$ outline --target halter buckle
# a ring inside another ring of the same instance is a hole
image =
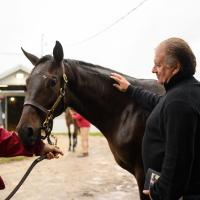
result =
[[[66,84],[67,82],[68,84],[68,79],[65,73],[63,73],[63,78]]]

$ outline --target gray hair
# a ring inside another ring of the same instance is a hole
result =
[[[196,68],[196,58],[189,45],[183,39],[177,38],[170,38],[165,40],[159,45],[161,45],[165,47],[166,55],[166,61],[165,61],[169,66],[174,64],[178,61],[180,63],[181,67],[181,73],[187,76],[191,76],[191,75],[195,74]]]

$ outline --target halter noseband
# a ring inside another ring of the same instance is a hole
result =
[[[28,100],[24,102],[24,106],[25,106],[29,105],[34,107],[46,114],[46,117],[41,128],[43,131],[44,129],[45,135],[43,135],[45,136],[41,135],[41,139],[46,139],[47,137],[48,142],[51,143],[49,136],[50,136],[53,126],[54,112],[58,106],[62,99],[65,95],[65,92],[68,81],[65,71],[64,65],[63,62],[62,62],[63,76],[64,83],[62,88],[60,88],[60,94],[57,98],[55,102],[49,111],[48,109],[47,109],[41,105],[36,102],[29,100]]]

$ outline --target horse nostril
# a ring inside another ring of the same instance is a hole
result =
[[[19,128],[19,132],[18,132],[21,139],[24,145],[27,147],[33,146],[36,142],[37,138],[38,137],[34,135],[34,129],[30,126],[23,126],[20,130]]]
[[[30,137],[34,136],[33,135],[33,128],[31,127],[26,127],[27,129],[26,133],[27,131],[27,136]]]

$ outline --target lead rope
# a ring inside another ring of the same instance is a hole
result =
[[[35,159],[27,170],[26,172],[17,185],[12,191],[5,199],[6,200],[10,200],[18,190],[24,182],[32,170],[36,164],[43,160],[47,158],[47,155],[43,155]],[[56,142],[52,143],[52,145],[57,146],[57,138],[53,135],[50,135],[55,139],[53,140]]]
[[[24,182],[32,170],[36,164],[43,160],[47,158],[47,155],[43,155],[35,159],[27,170],[26,172],[19,182],[16,186],[11,192],[5,199],[6,200],[10,200],[18,190]],[[53,135],[50,136],[53,137],[53,138],[55,142],[53,144],[51,141],[49,137],[47,139],[49,144],[56,146],[57,146],[57,138]]]
[[[33,162],[24,175],[20,181],[10,194],[7,196],[5,200],[10,200],[13,196],[18,190],[24,182],[32,170],[36,164],[43,160],[47,158],[47,156],[45,155],[43,155],[39,157],[33,161]]]

